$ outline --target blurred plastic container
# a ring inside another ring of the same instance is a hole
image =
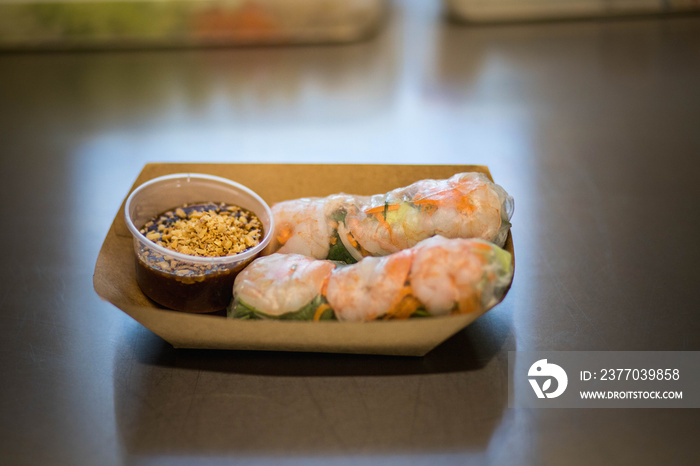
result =
[[[0,0],[0,49],[140,48],[145,47],[219,46],[236,45],[324,43],[342,43],[364,39],[379,29],[386,9],[385,0],[126,0]]]
[[[444,5],[450,17],[457,20],[477,23],[482,22],[528,21],[552,19],[602,17],[647,14],[669,13],[700,10],[700,4],[695,0],[487,0],[443,0]]]
[[[132,234],[136,259],[136,280],[143,293],[157,303],[168,308],[181,311],[197,313],[213,312],[225,308],[232,296],[232,289],[235,276],[262,251],[271,239],[274,228],[271,211],[266,202],[255,193],[244,186],[227,179],[208,175],[184,173],[164,176],[144,183],[132,192],[125,202],[125,219],[127,227]],[[184,204],[204,203],[223,203],[240,207],[256,215],[263,225],[263,237],[257,245],[243,252],[234,255],[211,257],[203,257],[180,253],[163,247],[148,239],[139,230],[152,218]]]

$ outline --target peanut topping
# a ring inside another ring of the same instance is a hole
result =
[[[141,231],[148,239],[171,250],[186,254],[204,257],[218,257],[238,254],[259,244],[263,234],[261,222],[256,215],[237,206],[222,204],[205,203],[207,204],[184,205],[169,211],[147,223]]]

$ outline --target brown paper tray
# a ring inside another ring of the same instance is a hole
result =
[[[323,352],[422,356],[475,320],[479,315],[464,315],[397,321],[380,321],[367,323],[230,320],[218,315],[189,314],[165,309],[150,301],[141,291],[136,282],[132,238],[124,223],[124,206],[123,202],[98,255],[93,280],[97,294],[176,347],[190,348]],[[129,191],[152,178],[168,174],[185,172],[210,174],[232,179],[254,190],[270,204],[284,200],[308,196],[323,196],[339,192],[368,195],[385,192],[426,178],[443,179],[460,172],[477,171],[491,177],[488,167],[469,165],[349,165],[158,163],[146,165]],[[509,233],[505,248],[513,254],[513,242]]]

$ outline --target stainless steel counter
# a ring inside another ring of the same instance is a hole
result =
[[[700,16],[481,26],[464,26],[443,21],[437,3],[394,2],[387,24],[374,39],[353,45],[193,50],[0,54],[0,166],[3,215],[0,242],[4,247],[0,278],[0,369],[0,456],[2,464],[254,464],[464,464],[692,464],[697,458],[698,411],[678,409],[564,409],[514,410],[507,407],[507,354],[516,350],[700,350],[698,217],[700,152]],[[97,296],[91,284],[95,260],[114,214],[144,163],[154,161],[485,164],[516,200],[513,233],[517,262],[514,284],[503,303],[422,359],[313,354],[177,350]]]

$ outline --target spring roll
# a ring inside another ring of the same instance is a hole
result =
[[[236,276],[233,289],[234,297],[228,309],[229,317],[243,319],[321,320],[335,318],[325,299],[325,289],[332,271],[337,266],[333,262],[313,259],[305,256],[294,254],[274,254],[254,261]]]
[[[482,173],[460,173],[446,180],[423,180],[406,187],[375,196],[332,195],[324,198],[307,198],[281,202],[272,207],[275,224],[273,239],[263,254],[282,253],[295,253],[315,258],[354,263],[368,256],[385,256],[411,247],[423,240],[438,234],[447,238],[481,238],[503,247],[507,236],[513,211],[513,200],[502,187],[493,183]]]
[[[511,254],[490,242],[478,239],[452,239],[436,236],[420,242],[413,247],[383,257],[367,257],[355,264],[343,265],[330,261],[313,259],[293,254],[275,254],[258,258],[237,276],[233,290],[233,299],[228,310],[228,317],[309,320],[336,319],[342,321],[363,322],[381,319],[403,319],[413,317],[442,316],[461,313],[482,313],[499,303],[510,285],[513,274]]]

